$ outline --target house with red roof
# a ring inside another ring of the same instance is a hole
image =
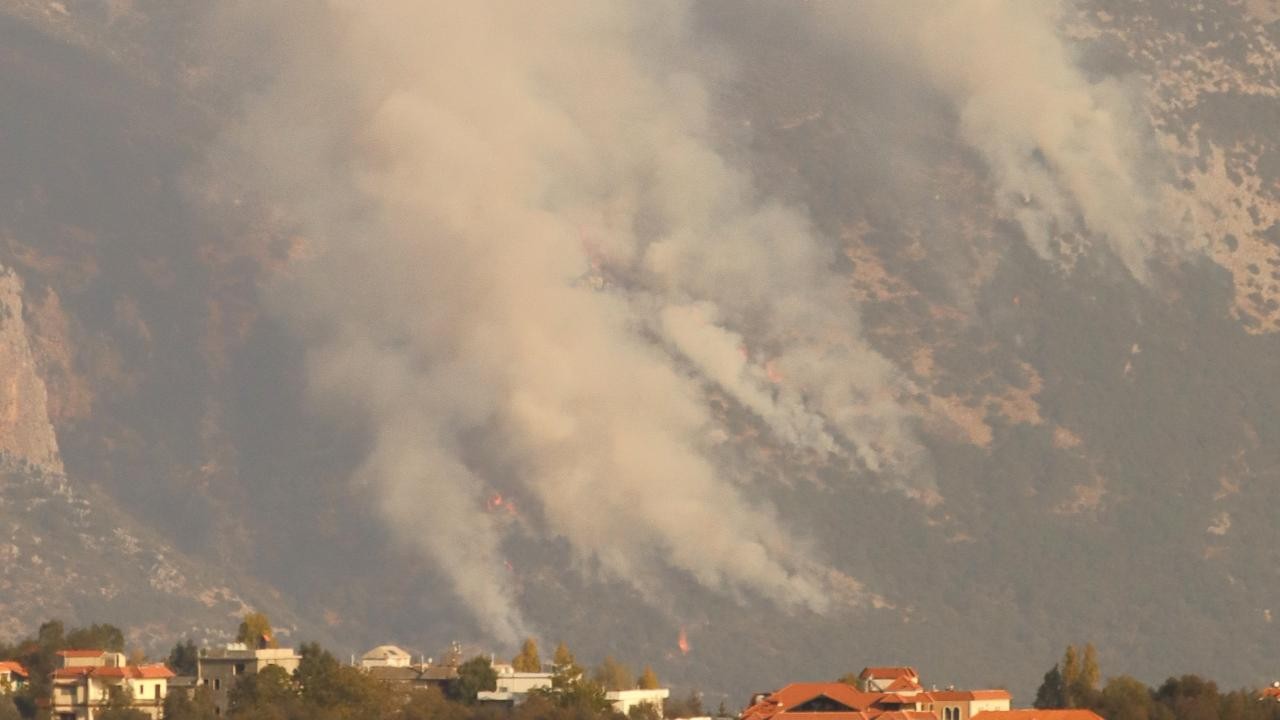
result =
[[[970,720],[980,714],[1010,709],[1011,696],[1006,690],[923,690],[919,676],[911,667],[874,667],[864,669],[858,678],[860,688],[843,682],[793,683],[771,693],[754,695],[750,706],[740,715],[740,720]],[[1046,718],[1043,720],[1082,720],[1077,718]]]
[[[29,673],[21,664],[15,661],[0,661],[0,695],[22,689],[29,679]]]
[[[131,698],[131,707],[142,712],[154,720],[161,718],[168,680],[175,675],[165,664],[130,665],[122,653],[97,650],[65,650],[57,653],[58,666],[53,673],[50,703],[51,715],[56,720],[94,720],[109,700],[121,694]]]

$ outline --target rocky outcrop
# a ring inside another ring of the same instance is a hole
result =
[[[13,270],[0,266],[0,366],[3,370],[0,380],[0,452],[12,462],[24,462],[50,472],[61,473],[63,469],[56,436],[49,418],[47,389],[38,372],[29,341],[23,314],[22,281]]]

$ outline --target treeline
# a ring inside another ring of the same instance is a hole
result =
[[[562,642],[552,657],[552,688],[532,692],[524,703],[515,708],[476,702],[477,692],[496,689],[497,675],[488,657],[478,656],[464,662],[455,656],[447,662],[457,667],[457,678],[442,687],[413,688],[382,681],[359,669],[340,663],[332,653],[314,642],[299,646],[300,665],[292,674],[272,665],[255,675],[244,675],[230,692],[230,707],[225,717],[240,720],[662,720],[662,713],[648,704],[633,708],[627,717],[615,712],[604,694],[610,690],[660,687],[656,674],[647,666],[636,676],[625,665],[608,656],[591,674],[578,664],[572,652]],[[0,720],[48,719],[48,710],[37,699],[50,697],[50,679],[60,650],[88,648],[124,652],[124,634],[109,623],[68,630],[57,620],[42,624],[35,635],[10,646],[0,643],[0,658],[20,661],[30,672],[30,683],[22,690],[0,698]],[[165,720],[213,720],[217,717],[208,688],[196,688],[193,694],[170,690],[164,701]],[[246,616],[237,633],[237,641],[262,645],[276,645],[266,617],[256,613]],[[195,675],[198,656],[196,644],[188,639],[176,643],[165,663],[179,675]],[[119,694],[94,716],[102,720],[148,720],[145,714],[129,706],[131,698]],[[535,672],[543,669],[536,642],[529,638],[511,664],[519,671]],[[705,715],[697,692],[667,703],[668,717]],[[137,664],[147,659],[135,651],[129,660]]]
[[[1112,676],[1102,683],[1094,646],[1087,644],[1081,649],[1069,645],[1062,659],[1045,674],[1034,703],[1036,708],[1086,708],[1109,720],[1280,720],[1280,704],[1273,699],[1259,700],[1259,690],[1247,688],[1220,691],[1215,682],[1193,675],[1170,677],[1157,687],[1151,687],[1129,675]]]

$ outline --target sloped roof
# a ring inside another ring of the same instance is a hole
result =
[[[1004,711],[984,711],[973,716],[972,720],[1103,720],[1098,714],[1086,709],[1015,709]]]
[[[370,650],[362,655],[362,659],[377,659],[391,657],[398,657],[407,658],[411,657],[410,653],[399,647],[394,645],[380,645]]]
[[[884,690],[891,692],[920,691],[923,688],[913,679],[915,676],[902,675],[896,677]]]
[[[790,684],[767,696],[743,712],[743,720],[765,720],[781,713],[794,720],[803,720],[812,714],[830,720],[859,718],[866,720],[867,715],[862,712],[869,709],[882,697],[882,693],[861,691],[845,683],[837,682],[819,682],[815,683],[796,683]],[[819,713],[799,712],[793,713],[787,711],[823,696],[850,708],[851,712],[825,712]]]
[[[166,679],[176,676],[165,664],[150,664],[138,666],[116,667],[88,666],[61,668],[54,671],[54,679],[76,678],[84,676],[89,676],[102,678],[155,679]]]
[[[15,661],[0,661],[0,672],[8,672],[25,678],[29,676],[28,671],[19,663]]]

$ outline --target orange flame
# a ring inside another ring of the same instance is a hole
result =
[[[677,644],[682,654],[687,655],[691,649],[688,639],[686,628],[681,626],[678,637],[678,641]]]

